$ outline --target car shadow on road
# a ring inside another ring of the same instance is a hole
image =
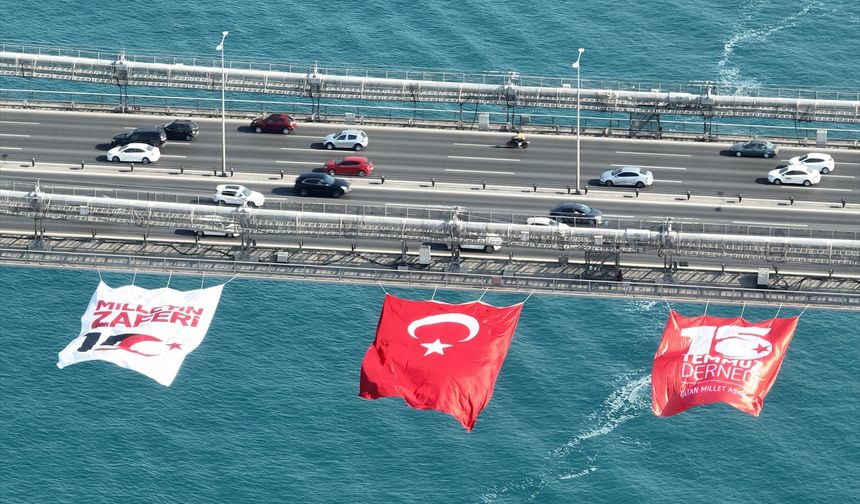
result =
[[[757,184],[764,185],[771,185],[767,177],[759,177],[755,179],[755,183]]]
[[[108,151],[111,147],[110,143],[99,143],[94,146],[96,150],[103,151]]]
[[[720,156],[735,157],[740,157],[742,156],[737,156],[737,154],[728,149],[724,149],[726,150],[721,150],[719,153]]]
[[[272,189],[272,193],[279,196],[296,196],[296,194],[293,187],[292,186],[288,187],[278,187]]]

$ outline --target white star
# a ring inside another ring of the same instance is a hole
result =
[[[441,355],[444,355],[443,349],[454,346],[450,344],[443,344],[438,338],[432,343],[424,343],[420,344],[427,349],[424,356],[428,356],[432,353],[437,353]]]

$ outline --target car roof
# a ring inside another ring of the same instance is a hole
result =
[[[820,157],[826,159],[828,159],[832,157],[831,155],[824,153],[815,152],[811,152],[800,156],[801,157]]]
[[[344,156],[341,161],[355,161],[365,163],[369,162],[369,158],[362,156]]]
[[[229,190],[237,190],[245,188],[243,187],[245,186],[234,184],[221,184],[216,187],[217,192],[218,191]]]
[[[155,126],[157,127],[145,127],[137,128],[132,132],[135,133],[159,133],[159,134],[163,132],[163,128],[159,126]]]
[[[634,166],[622,166],[615,169],[618,169],[616,170],[629,171],[638,172],[643,174],[647,171],[643,168]],[[614,170],[608,170],[611,171],[616,171]]]
[[[570,209],[575,208],[582,210],[591,209],[586,205],[581,203],[569,202],[564,202],[566,203],[561,203],[553,207],[550,211],[565,211]]]
[[[350,134],[354,134],[359,135],[364,134],[364,130],[354,129],[345,129],[340,131],[336,134],[343,134],[345,133]]]
[[[157,148],[145,143],[136,142],[133,142],[128,144],[124,146],[122,146],[123,149],[132,148],[140,148],[146,150],[153,150]]]

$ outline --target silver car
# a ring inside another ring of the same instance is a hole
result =
[[[601,184],[605,186],[632,186],[638,188],[652,185],[654,180],[652,172],[638,167],[625,166],[614,170],[610,170],[603,172],[600,178]]]

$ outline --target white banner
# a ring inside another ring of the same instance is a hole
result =
[[[166,386],[171,385],[186,355],[195,349],[203,340],[219,302],[223,285],[183,292],[168,288],[150,290],[135,286],[112,288],[101,281],[82,317],[81,333],[59,355],[57,366],[61,369],[68,365],[90,360],[104,360],[141,373]]]

